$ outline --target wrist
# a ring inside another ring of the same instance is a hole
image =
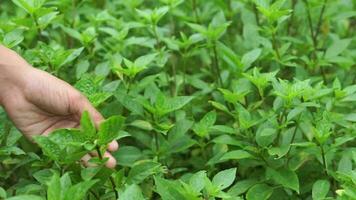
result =
[[[13,51],[0,46],[0,105],[3,105],[3,102],[11,92],[16,90],[25,86],[25,80],[32,68],[29,64]]]

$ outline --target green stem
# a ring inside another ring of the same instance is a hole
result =
[[[100,200],[100,198],[93,190],[89,190],[91,194],[96,198],[94,199]]]
[[[219,64],[217,51],[216,47],[216,43],[214,42],[212,47],[213,49],[214,65],[216,73],[217,81],[218,84],[221,88],[223,84],[221,77],[220,67]]]
[[[153,31],[156,42],[156,45],[157,49],[160,49],[161,45],[160,47],[160,41],[157,31],[157,25],[152,25],[153,27]]]
[[[322,21],[326,6],[327,0],[324,0],[323,6],[319,16],[319,18],[315,32],[314,31],[311,17],[309,4],[307,0],[303,0],[304,4],[305,3],[307,10],[307,15],[308,23],[312,40],[313,42],[313,47],[314,49],[312,55],[313,55],[313,59],[316,63],[317,57],[316,51],[318,50],[318,41],[317,39],[320,32],[320,29]],[[324,83],[327,83],[326,73],[322,67],[320,67],[320,72],[321,72]]]
[[[290,35],[292,27],[294,20],[294,11],[297,0],[291,0],[292,2],[291,9],[292,11],[290,19],[288,23],[288,29],[287,27],[288,35]]]
[[[183,55],[183,67],[182,65],[183,73],[183,92],[185,96],[187,94],[186,87],[186,57],[187,56]]]
[[[171,96],[176,96],[177,92],[177,79],[176,70],[176,66],[175,61],[172,61],[172,73],[174,82],[172,92],[173,90],[173,95]]]
[[[112,187],[113,190],[115,194],[115,198],[118,199],[119,197],[119,195],[116,189],[116,185],[114,181],[113,177],[110,176],[109,179],[111,183]],[[100,148],[97,144],[96,149],[96,151],[100,160],[103,160],[103,157],[101,151],[100,152]]]
[[[160,148],[158,138],[158,133],[156,132],[154,132],[154,137],[156,149],[156,154],[158,161],[159,159],[159,150]]]
[[[325,152],[323,147],[321,143],[319,146],[321,151],[322,161],[323,166],[324,168],[324,172],[327,177],[328,175],[327,166]]]
[[[194,13],[196,21],[196,23],[200,23],[199,15],[198,14],[197,9],[197,5],[196,0],[192,0],[192,6]]]
[[[275,32],[273,29],[272,34],[272,41],[273,49],[274,49],[278,60],[280,60],[281,57],[280,56],[279,49],[277,43]]]
[[[260,21],[259,23],[260,19],[256,4],[254,3],[252,3],[253,10],[256,20],[257,27],[258,26],[260,26]]]
[[[296,136],[297,131],[299,127],[299,118],[296,122],[295,120],[296,125],[294,130],[290,144],[293,144],[294,141]],[[290,165],[289,164],[290,159],[289,154],[291,150],[292,147],[290,145],[289,148],[286,154],[287,161],[286,162],[286,166]]]
[[[324,0],[321,12],[320,13],[316,29],[315,33],[314,37],[315,35],[315,38],[316,40],[320,31],[320,28],[322,23],[323,17],[325,10],[327,2],[327,0]]]
[[[35,14],[31,14],[31,17],[35,24],[36,31],[38,36],[38,40],[39,38],[41,41],[42,36],[42,32],[39,26],[39,24],[37,20],[37,18]]]

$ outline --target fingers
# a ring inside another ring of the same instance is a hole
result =
[[[93,167],[96,165],[94,164],[89,162],[89,161],[92,157],[88,154],[84,155],[81,159],[82,162],[85,167]]]
[[[96,127],[98,128],[100,124],[104,119],[103,117],[95,108],[89,101],[88,99],[79,92],[75,90],[71,96],[70,105],[71,112],[76,115],[78,119],[80,119],[82,114],[84,111],[88,111],[88,112]]]
[[[103,156],[103,159],[108,158],[107,162],[105,164],[106,167],[111,168],[115,168],[115,167],[117,163],[115,158],[107,151],[106,151]],[[91,155],[96,157],[98,156],[97,152],[92,152]],[[85,156],[81,159],[83,160],[83,159]]]
[[[108,148],[109,151],[112,152],[117,151],[119,147],[119,145],[117,141],[115,140],[113,140],[113,141],[109,143]]]

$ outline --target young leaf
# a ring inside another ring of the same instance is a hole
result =
[[[130,183],[139,184],[145,179],[149,176],[161,171],[161,166],[159,163],[151,161],[142,161],[133,166],[129,173],[127,177],[127,183]]]
[[[325,199],[325,198],[328,193],[330,188],[330,184],[329,181],[325,180],[318,180],[313,184],[312,191],[312,196],[313,200],[320,200]]]
[[[217,186],[222,190],[228,187],[234,182],[236,175],[236,168],[233,168],[229,169],[221,171],[213,177],[212,183],[216,186]]]
[[[88,111],[84,111],[82,114],[80,122],[81,129],[83,133],[87,138],[92,139],[95,137],[96,133],[96,129],[94,124]]]
[[[275,182],[293,190],[299,193],[299,180],[297,175],[294,171],[287,169],[281,169],[275,170],[271,168],[267,168],[266,176],[271,179],[275,181]]]
[[[91,181],[87,181],[81,182],[77,184],[70,187],[66,193],[63,200],[82,200],[85,196],[89,189],[97,182],[99,181],[95,180],[89,180]]]
[[[199,122],[194,125],[193,130],[198,136],[202,137],[206,137],[209,133],[210,129],[214,124],[216,120],[216,112],[214,111],[210,111],[210,112],[203,116],[203,117]]]
[[[242,59],[241,60],[242,66],[243,64],[243,71],[245,71],[250,68],[251,64],[257,60],[257,59],[260,55],[262,51],[262,50],[258,48],[253,50],[252,50],[243,55]]]
[[[48,182],[47,197],[48,200],[61,200],[61,187],[59,175],[56,173],[54,173],[50,182]]]
[[[127,187],[126,188],[122,194],[120,195],[120,199],[125,200],[145,200],[145,199],[139,186],[135,185],[131,185]]]
[[[52,159],[52,160],[59,161],[61,156],[62,156],[62,152],[59,145],[56,143],[52,141],[47,137],[43,136],[36,136],[32,138],[34,139],[34,141],[40,146],[45,155],[46,155]]]
[[[121,116],[112,116],[100,124],[98,133],[98,144],[101,145],[105,145],[107,144],[118,137],[119,136],[119,132],[122,128],[124,125],[125,118]]]
[[[45,200],[44,198],[39,196],[33,195],[20,195],[12,197],[5,199],[8,200]]]
[[[269,186],[265,184],[257,184],[255,185],[249,189],[246,195],[246,199],[249,200],[265,200],[269,199],[269,198],[272,194],[273,193],[273,189]]]

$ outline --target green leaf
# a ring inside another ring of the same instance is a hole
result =
[[[75,59],[81,54],[84,49],[84,47],[82,47],[77,49],[71,50],[69,50],[66,55],[64,59],[59,63],[58,67],[60,67],[68,63],[69,63]]]
[[[346,48],[347,48],[351,41],[350,39],[344,39],[340,40],[338,39],[334,41],[331,46],[328,47],[325,54],[325,58],[327,59],[331,59],[343,52]]]
[[[209,133],[210,128],[213,126],[216,120],[216,112],[214,111],[210,111],[209,113],[205,114],[201,120],[197,123],[194,125],[193,130],[198,136],[202,137],[206,137]]]
[[[238,160],[243,159],[250,158],[254,157],[251,154],[246,151],[242,150],[233,150],[235,151],[231,151],[224,154],[220,159],[220,161],[234,160]]]
[[[81,78],[84,73],[88,71],[90,65],[89,61],[85,60],[81,60],[81,62],[80,60],[76,66],[76,78],[79,79]]]
[[[157,109],[158,109],[162,110],[160,114],[161,115],[163,115],[180,109],[191,101],[194,98],[191,96],[177,96],[179,97],[168,98],[164,103],[162,108],[157,107]]]
[[[101,145],[105,145],[107,144],[118,137],[119,136],[119,132],[122,128],[124,125],[125,118],[121,116],[112,116],[101,123],[99,127],[98,136],[98,144]]]
[[[39,196],[33,195],[20,195],[12,197],[5,199],[8,200],[45,200],[44,198]]]
[[[138,58],[134,61],[134,65],[138,66],[139,67],[146,67],[156,58],[157,54],[155,53],[151,54],[149,54],[142,56]]]
[[[328,193],[330,188],[330,184],[329,181],[325,180],[316,180],[318,181],[314,182],[312,189],[312,196],[313,200],[321,200],[325,198]]]
[[[99,181],[95,180],[89,180],[91,181],[87,181],[81,182],[77,184],[70,187],[66,193],[63,200],[82,200],[85,196],[90,188],[97,182]]]
[[[44,0],[12,0],[12,2],[18,6],[23,9],[28,13],[32,15],[37,9],[41,7],[44,2]]]
[[[273,189],[269,186],[265,184],[257,184],[255,185],[249,189],[246,195],[246,199],[249,200],[265,200],[269,199],[269,198],[272,194],[273,193]]]
[[[6,190],[4,190],[1,186],[0,189],[0,198],[5,199],[7,196]]]
[[[53,11],[55,12],[50,12],[39,17],[38,19],[38,23],[41,29],[45,29],[57,16],[60,13],[57,11]]]
[[[54,173],[50,182],[48,182],[47,197],[48,200],[61,200],[61,187],[59,175],[56,173]]]
[[[136,120],[132,122],[131,121],[130,125],[141,129],[146,130],[148,131],[153,130],[152,124],[150,122],[142,120]]]
[[[236,175],[236,168],[233,168],[229,169],[221,171],[214,176],[212,182],[215,186],[217,186],[222,190],[228,187],[234,182]]]
[[[94,124],[88,111],[84,111],[82,114],[80,122],[81,129],[83,133],[86,137],[90,139],[94,139],[94,138],[96,134],[96,129]]]
[[[145,200],[145,198],[144,198],[141,190],[139,186],[135,185],[131,185],[127,187],[126,188],[122,194],[120,195],[120,199],[125,200]]]
[[[356,122],[356,113],[352,113],[345,115],[345,120],[352,122]]]
[[[52,159],[52,160],[59,161],[61,156],[63,156],[59,145],[56,143],[52,141],[47,137],[43,136],[37,136],[33,137],[34,141],[40,146],[45,155],[46,155]]]
[[[266,177],[273,180],[277,183],[282,185],[287,188],[289,188],[299,193],[299,180],[297,175],[294,171],[287,169],[281,169],[275,170],[271,168],[267,168]]]
[[[157,190],[157,192],[163,200],[171,200],[186,199],[183,194],[179,191],[179,185],[176,183],[172,181],[166,180],[162,178],[156,177],[154,177],[155,183]]]
[[[257,183],[258,183],[258,181],[254,179],[245,179],[247,180],[243,180],[239,181],[233,186],[229,189],[228,194],[230,194],[232,196],[236,196],[240,195],[244,193],[250,188]]]
[[[243,66],[243,71],[245,71],[250,68],[251,64],[257,60],[257,59],[260,55],[262,51],[260,48],[259,48],[252,50],[243,55],[242,60],[241,58],[241,62]]]
[[[88,167],[84,169],[82,169],[80,174],[81,174],[82,179],[86,181],[93,179],[100,171],[102,168],[102,166],[96,166],[92,167]]]
[[[141,158],[143,156],[141,152],[137,147],[131,146],[123,146],[125,147],[120,147],[118,151],[114,152],[113,155],[117,161],[119,166],[120,165],[125,166],[129,166],[129,167],[133,166],[135,162]]]
[[[192,189],[198,193],[205,187],[205,179],[207,179],[207,176],[206,171],[200,171],[198,172],[193,175],[192,176],[189,180],[189,184],[192,188]]]
[[[20,29],[16,29],[8,33],[4,36],[3,43],[6,47],[11,48],[15,47],[16,46],[21,43],[24,39],[23,32],[24,31]]]
[[[161,164],[156,162],[150,161],[143,161],[134,165],[130,171],[127,177],[127,183],[130,183],[139,184],[145,179],[149,176],[153,175],[161,171]]]
[[[277,130],[273,128],[264,127],[257,129],[256,137],[256,141],[259,146],[266,147],[272,143],[277,136]]]

